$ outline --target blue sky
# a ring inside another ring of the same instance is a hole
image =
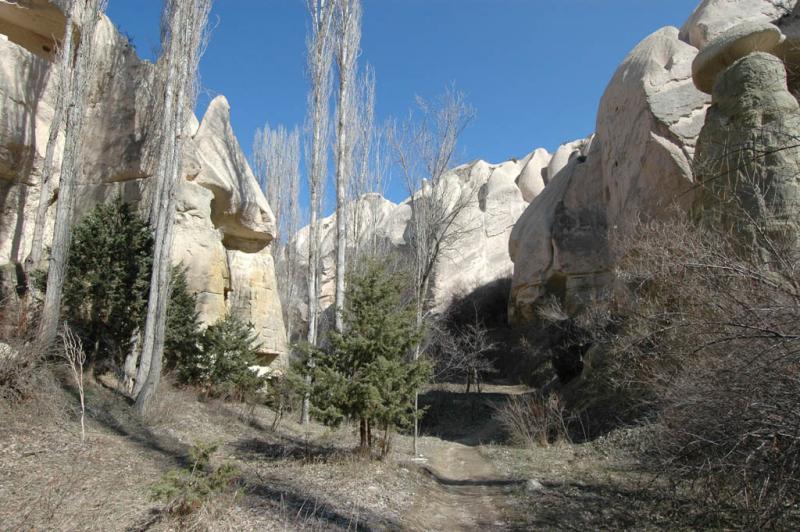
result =
[[[461,142],[460,159],[466,161],[480,158],[495,162],[523,156],[540,145],[551,151],[561,143],[591,134],[594,128],[597,106],[607,84],[620,62],[639,41],[665,25],[681,26],[700,0],[365,0],[361,61],[372,63],[377,75],[377,117],[404,116],[417,95],[433,98],[452,82],[465,93],[478,114]],[[304,0],[215,0],[212,15],[213,35],[201,64],[203,91],[197,105],[200,118],[211,97],[225,93],[232,106],[232,124],[245,151],[249,154],[253,133],[262,123],[293,125],[303,123],[308,85],[304,72],[304,44],[307,25]],[[158,43],[160,0],[109,0],[108,14],[121,30],[131,36],[141,56],[151,58]],[[387,192],[396,201],[405,197],[402,183],[397,182]]]

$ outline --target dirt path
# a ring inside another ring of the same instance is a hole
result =
[[[420,442],[420,450],[425,460],[416,464],[432,480],[431,489],[418,493],[412,512],[407,522],[411,530],[438,530],[442,531],[467,530],[505,530],[511,528],[506,521],[503,509],[509,502],[509,493],[524,484],[524,480],[509,478],[499,473],[492,463],[481,453],[477,444],[497,428],[492,419],[487,419],[485,424],[469,437],[453,442],[431,437],[423,437]]]

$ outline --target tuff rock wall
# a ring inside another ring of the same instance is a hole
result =
[[[682,28],[665,27],[646,38],[629,54],[613,76],[600,103],[594,140],[585,156],[573,159],[556,174],[550,174],[547,186],[529,205],[511,232],[509,247],[514,269],[508,314],[515,324],[535,322],[539,303],[555,295],[573,312],[591,298],[600,297],[612,287],[615,255],[625,251],[609,243],[644,219],[660,217],[669,208],[700,211],[700,217],[720,212],[731,198],[751,206],[752,216],[763,217],[765,203],[776,213],[774,229],[796,240],[795,218],[797,197],[798,150],[786,149],[760,160],[758,189],[766,192],[756,201],[743,184],[754,172],[732,160],[732,144],[764,147],[766,143],[785,145],[788,138],[800,136],[796,99],[800,61],[800,8],[795,0],[703,0]]]

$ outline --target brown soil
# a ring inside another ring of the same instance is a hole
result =
[[[519,482],[499,474],[493,464],[483,456],[478,448],[457,443],[425,438],[422,443],[423,455],[430,458],[420,467],[430,479],[429,489],[419,494],[406,522],[409,530],[504,530],[509,528],[506,518],[506,507],[510,504],[509,491],[518,486]]]
[[[198,401],[194,393],[163,387],[155,414],[145,421],[133,415],[129,401],[105,385],[99,384],[87,388],[87,444],[81,445],[73,391],[55,386],[44,402],[0,411],[0,530],[248,530],[340,530],[399,529],[413,502],[420,475],[391,461],[383,462],[354,455],[355,433],[349,427],[334,432],[316,424],[305,428],[287,418],[277,431],[270,430],[274,412],[262,407],[250,412],[238,405]],[[218,443],[220,448],[213,462],[230,462],[240,470],[238,496],[216,498],[189,519],[179,521],[163,512],[164,504],[150,500],[149,488],[168,470],[186,466],[188,448],[197,441]]]

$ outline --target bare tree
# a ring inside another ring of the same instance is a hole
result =
[[[38,265],[42,258],[44,234],[47,210],[52,201],[51,184],[54,171],[53,162],[59,133],[64,122],[66,109],[71,105],[71,90],[73,70],[70,68],[73,54],[74,12],[75,0],[69,0],[65,7],[66,18],[64,36],[57,54],[58,68],[57,73],[59,77],[54,111],[51,123],[42,171],[39,202],[37,208],[34,226],[31,251],[27,261],[26,269],[30,270]]]
[[[185,122],[196,100],[199,61],[207,38],[206,28],[212,0],[166,0],[164,5],[162,38],[163,48],[166,58],[166,70],[164,112],[160,114],[161,151],[159,155],[156,179],[156,192],[151,209],[151,221],[155,221],[153,267],[139,368],[134,391],[137,396],[135,407],[141,413],[145,413],[156,392],[161,373],[167,310],[170,292],[171,250],[174,232],[175,196],[181,177]]]
[[[436,355],[434,359],[436,367],[436,374],[439,379],[459,378],[465,380],[465,392],[469,394],[472,384],[481,393],[481,381],[484,375],[496,372],[494,365],[487,355],[493,351],[498,345],[491,340],[488,329],[480,319],[476,308],[474,322],[455,326],[449,323],[441,323],[435,328],[436,334],[434,341]]]
[[[87,358],[80,339],[66,323],[61,334],[63,345],[63,351],[62,356],[67,361],[78,391],[80,404],[81,443],[85,444],[85,406],[84,383],[83,377],[84,373],[84,365]]]
[[[335,54],[338,70],[336,165],[336,236],[335,309],[335,329],[340,333],[343,329],[343,314],[344,310],[347,237],[346,226],[347,186],[351,180],[354,137],[356,133],[354,125],[354,117],[357,61],[360,50],[361,26],[361,0],[335,0]]]
[[[385,127],[376,127],[374,118],[375,98],[375,72],[368,64],[359,79],[355,100],[353,126],[354,134],[352,179],[348,187],[351,208],[347,211],[350,218],[347,222],[348,232],[348,241],[353,259],[348,261],[352,264],[360,263],[359,257],[363,254],[373,256],[378,253],[377,232],[373,230],[379,221],[373,217],[378,213],[366,209],[363,200],[366,195],[372,193],[384,194],[384,189],[388,180],[388,172],[389,162],[387,157]],[[365,240],[368,236],[372,237],[369,241]]]
[[[313,346],[317,341],[319,279],[319,257],[320,237],[318,223],[322,192],[324,188],[327,175],[328,134],[329,130],[329,102],[331,87],[331,69],[333,57],[333,28],[334,0],[307,0],[307,6],[311,21],[311,26],[307,41],[307,67],[311,86],[309,94],[309,115],[308,119],[309,141],[308,156],[310,160],[308,175],[309,202],[308,275],[308,324],[307,341]],[[301,417],[303,423],[308,423],[310,399],[307,393],[304,398]]]
[[[65,143],[62,159],[55,225],[47,278],[47,284],[39,331],[40,349],[46,349],[51,346],[56,339],[61,310],[61,299],[70,245],[77,178],[80,171],[82,133],[89,90],[89,82],[93,69],[93,43],[96,26],[105,8],[106,0],[82,0],[72,8],[81,7],[82,19],[82,30],[71,81],[64,105],[67,110],[65,130]]]
[[[300,136],[297,127],[289,132],[283,125],[274,130],[266,123],[264,128],[256,131],[253,147],[253,156],[255,172],[277,219],[277,237],[271,246],[278,280],[278,288],[284,314],[287,337],[292,338],[293,330],[291,303],[296,296],[296,280],[298,273],[298,256],[296,246],[291,245],[291,240],[298,230],[299,222]]]
[[[432,104],[418,97],[417,102],[421,116],[417,121],[412,113],[403,124],[394,128],[391,135],[391,143],[395,152],[396,162],[405,180],[410,197],[411,216],[406,237],[413,256],[413,281],[415,290],[417,323],[421,326],[430,307],[428,302],[433,274],[444,253],[452,249],[468,230],[461,217],[478,191],[457,179],[447,180],[447,172],[452,166],[459,137],[473,118],[476,111],[466,102],[464,94],[449,86],[439,101]],[[417,455],[418,423],[417,408],[418,398],[415,398],[414,454]],[[414,359],[419,358],[421,350],[419,344],[414,353]]]

